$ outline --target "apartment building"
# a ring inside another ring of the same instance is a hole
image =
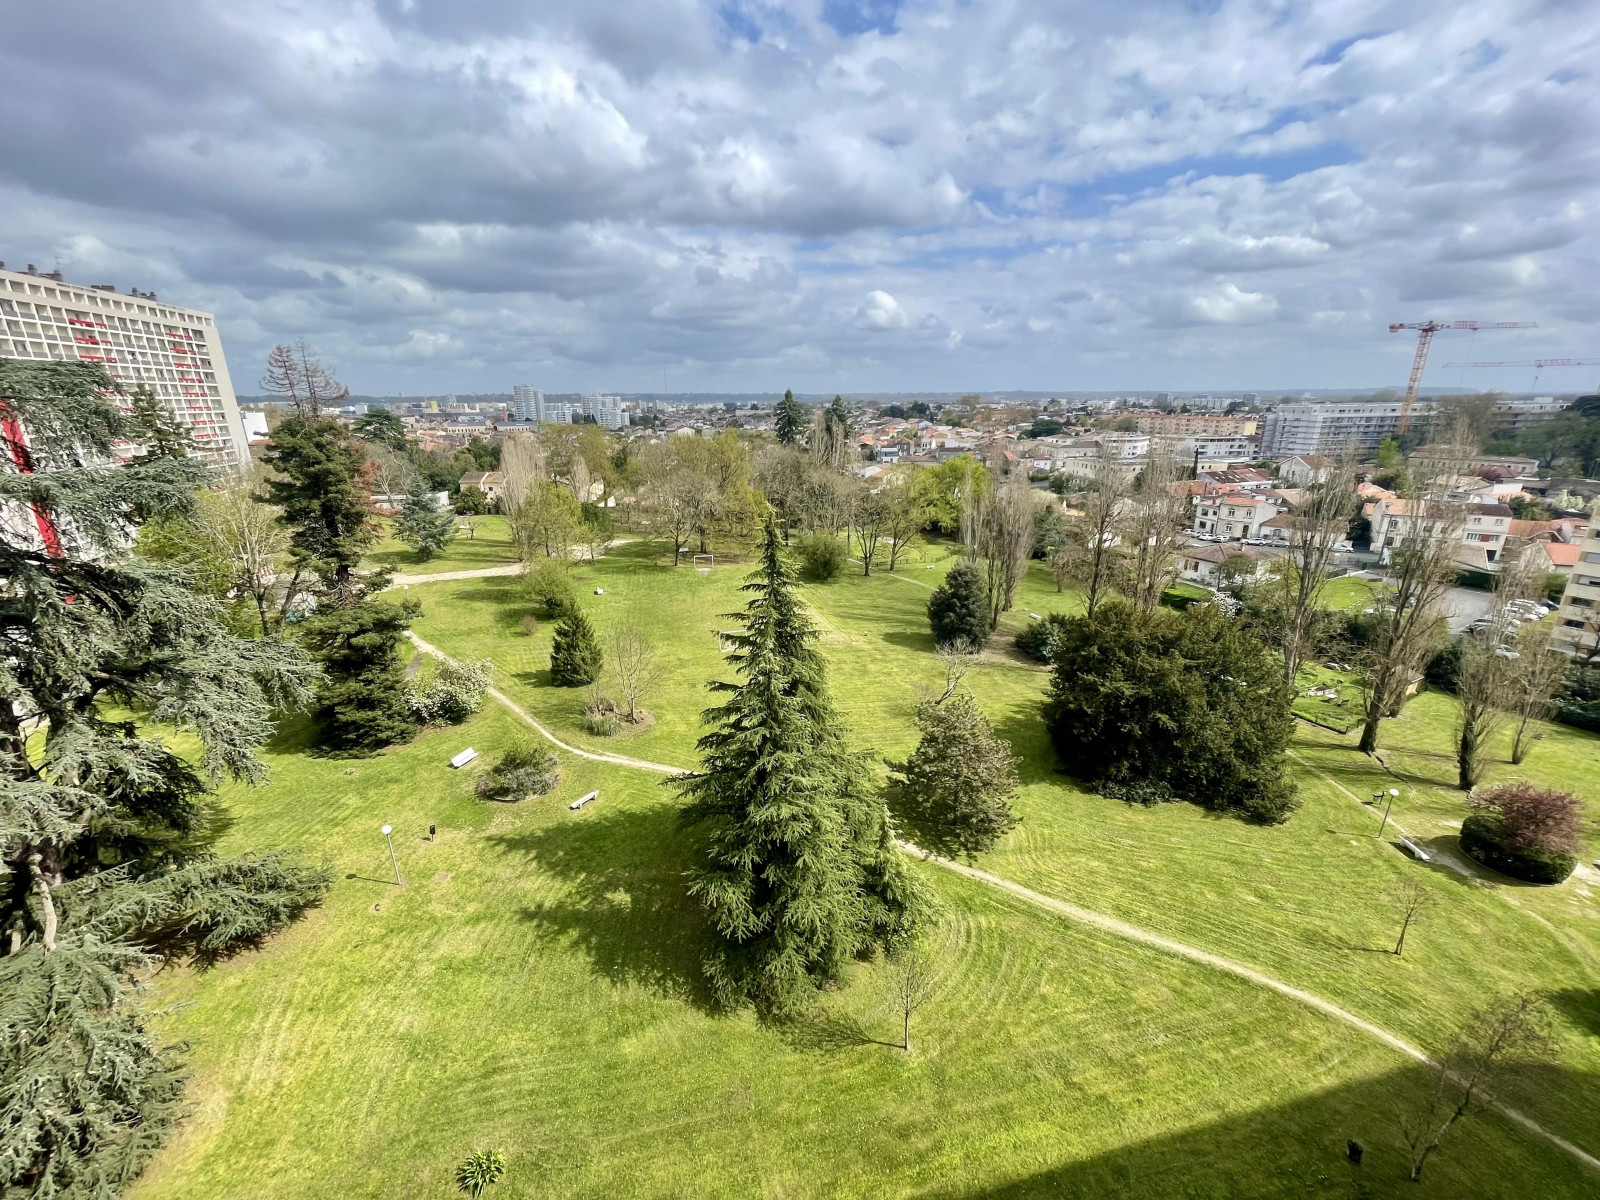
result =
[[[1196,413],[1148,413],[1135,416],[1135,425],[1139,432],[1158,435],[1192,435],[1248,437],[1257,433],[1258,420],[1257,416],[1232,416]]]
[[[1268,457],[1334,453],[1348,446],[1365,451],[1376,449],[1385,438],[1398,434],[1402,408],[1401,401],[1372,402],[1300,402],[1281,405],[1264,416],[1261,426],[1261,453]],[[1419,403],[1414,410],[1414,421],[1428,421],[1432,408]]]
[[[516,420],[537,422],[541,419],[544,402],[544,392],[529,385],[514,385],[512,402],[510,406],[511,414]]]
[[[1587,656],[1600,650],[1600,505],[1597,505],[1587,534],[1577,547],[1577,558],[1563,595],[1553,636],[1556,647],[1569,654]]]
[[[126,389],[146,385],[194,439],[198,456],[210,466],[250,464],[247,438],[212,313],[160,301],[153,292],[118,293],[112,284],[80,285],[66,282],[59,271],[41,273],[30,266],[26,272],[7,270],[0,262],[0,356],[25,360],[86,361],[102,367]]]
[[[1211,464],[1253,461],[1258,456],[1259,441],[1250,435],[1210,434],[1171,435],[1156,433],[1151,435],[1153,442],[1172,456],[1186,461]]]
[[[620,429],[628,423],[622,409],[620,397],[613,395],[594,393],[580,396],[579,412],[583,418],[592,418],[598,423],[609,429]]]
[[[1496,438],[1513,439],[1533,427],[1553,420],[1570,405],[1568,400],[1558,400],[1552,396],[1504,398],[1493,406],[1490,415],[1490,428]]]

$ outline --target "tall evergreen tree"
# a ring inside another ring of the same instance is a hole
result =
[[[429,561],[444,550],[455,533],[454,512],[438,506],[420,476],[414,481],[395,523],[395,536],[414,550],[420,563]]]
[[[776,411],[775,430],[779,442],[786,445],[796,444],[804,437],[808,422],[804,406],[794,399],[792,390],[786,390],[784,398],[779,404]]]
[[[273,433],[271,445],[263,460],[273,473],[267,478],[265,499],[282,510],[282,521],[290,531],[290,556],[300,578],[308,570],[320,580],[324,589],[337,598],[354,599],[360,589],[354,572],[376,535],[362,481],[363,449],[336,420],[295,415],[282,422]]]
[[[953,566],[930,598],[927,607],[931,629],[937,645],[964,643],[978,650],[985,644],[992,629],[990,596],[984,575],[974,563],[965,560]]]
[[[318,745],[336,754],[369,755],[391,744],[407,742],[414,736],[418,724],[404,698],[405,666],[400,653],[406,630],[419,613],[417,604],[398,605],[369,596],[354,603],[328,606],[306,622],[303,640],[323,665],[324,676],[318,688],[312,713]]]
[[[574,604],[565,608],[553,634],[551,657],[551,683],[557,686],[574,687],[587,685],[598,678],[603,668],[603,653],[592,625],[581,608]]]
[[[913,930],[924,902],[920,889],[894,845],[882,800],[874,795],[866,759],[850,750],[829,696],[814,627],[801,607],[792,573],[781,557],[779,535],[769,515],[765,527],[761,563],[743,588],[751,596],[744,613],[728,616],[745,624],[729,657],[743,681],[710,685],[727,700],[703,716],[712,729],[701,738],[702,770],[672,782],[687,802],[682,822],[700,833],[689,891],[709,909],[718,941],[704,963],[705,975],[720,1004],[752,1004],[762,1011],[780,1011],[800,1001],[820,982],[835,979],[851,956],[903,944]]]
[[[220,603],[192,590],[180,570],[125,557],[126,536],[135,518],[172,517],[188,510],[204,471],[194,460],[156,451],[117,465],[119,446],[160,444],[140,433],[141,416],[128,416],[113,401],[118,385],[101,370],[82,363],[21,363],[0,359],[0,444],[15,470],[0,474],[0,504],[28,519],[0,523],[0,1029],[0,1193],[70,1197],[112,1197],[136,1175],[179,1115],[182,1057],[150,1036],[136,1000],[137,976],[165,957],[222,955],[268,934],[324,893],[329,877],[273,854],[222,860],[211,850],[227,819],[209,792],[217,776],[257,782],[265,775],[253,752],[273,731],[273,711],[305,700],[314,670],[297,648],[278,641],[241,639],[230,632]],[[185,730],[198,739],[197,755],[175,754],[155,732],[161,728]]]

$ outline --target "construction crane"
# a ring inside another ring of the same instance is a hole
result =
[[[1534,374],[1532,388],[1536,389],[1539,375],[1545,368],[1552,368],[1600,365],[1600,358],[1547,358],[1541,359],[1514,361],[1463,362],[1446,364],[1446,368],[1534,368]]]
[[[1418,341],[1411,372],[1403,402],[1398,432],[1403,433],[1409,429],[1411,416],[1425,368],[1433,335],[1440,330],[1466,330],[1475,332],[1486,329],[1517,329],[1537,327],[1535,322],[1483,322],[1471,320],[1461,320],[1452,322],[1430,321],[1418,323],[1391,323],[1388,327],[1390,332],[1411,329],[1418,330]]]

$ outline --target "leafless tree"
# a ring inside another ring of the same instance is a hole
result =
[[[888,960],[889,977],[894,1002],[902,1020],[902,1050],[910,1053],[910,1026],[912,1016],[933,997],[935,980],[931,955],[921,944],[914,943],[896,951]]]
[[[1488,614],[1488,624],[1477,637],[1469,634],[1460,639],[1456,689],[1458,719],[1456,731],[1459,787],[1468,792],[1480,782],[1490,742],[1511,715],[1520,654],[1516,647],[1520,621],[1510,605],[1529,596],[1536,580],[1531,556],[1520,553],[1520,547],[1509,545],[1502,555],[1502,569]]]
[[[546,458],[539,438],[531,433],[515,433],[503,441],[501,452],[501,471],[504,477],[501,499],[501,507],[506,516],[521,559],[525,562],[531,561],[538,545],[539,507],[543,500],[543,491],[547,478]]]
[[[1119,516],[1128,497],[1129,483],[1107,447],[1101,447],[1085,489],[1073,499],[1079,515],[1070,517],[1069,525],[1081,550],[1074,572],[1085,590],[1088,616],[1092,618],[1105,593],[1113,587],[1120,573],[1122,553],[1118,528]]]
[[[263,637],[282,627],[285,612],[298,595],[300,574],[296,571],[284,580],[279,573],[288,549],[288,532],[278,519],[278,510],[256,498],[253,482],[240,471],[219,475],[216,486],[200,494],[191,523],[207,554],[229,565],[233,586],[251,597],[257,608]]]
[[[1465,517],[1464,507],[1447,496],[1460,467],[1446,454],[1433,462],[1433,469],[1424,475],[1419,471],[1399,498],[1391,545],[1382,548],[1391,555],[1387,586],[1377,600],[1382,619],[1363,660],[1363,684],[1366,691],[1364,721],[1359,747],[1365,754],[1377,750],[1381,720],[1396,711],[1424,658],[1437,645],[1441,621],[1440,604],[1456,577],[1455,559],[1462,546],[1461,533]]]
[[[863,564],[863,576],[870,576],[871,566],[878,554],[880,544],[887,536],[892,520],[891,498],[882,491],[872,491],[863,487],[853,507],[853,522]]]
[[[1146,611],[1155,609],[1175,575],[1177,553],[1190,517],[1191,501],[1179,462],[1163,447],[1152,441],[1149,457],[1126,506],[1122,538],[1131,547],[1132,565],[1129,596],[1136,608]]]
[[[1421,911],[1430,906],[1434,899],[1433,894],[1416,879],[1405,879],[1396,888],[1395,897],[1402,916],[1402,922],[1393,953],[1397,956],[1402,956],[1408,931]]]
[[[330,368],[324,367],[315,351],[305,339],[301,338],[291,345],[278,344],[269,351],[266,373],[259,384],[265,392],[277,396],[291,407],[296,415],[312,419],[318,418],[324,408],[335,405],[349,396],[349,389],[340,384]]]
[[[1307,489],[1307,495],[1291,512],[1288,553],[1280,560],[1269,589],[1275,592],[1280,623],[1279,639],[1287,688],[1296,689],[1299,668],[1314,651],[1327,610],[1323,598],[1339,542],[1345,538],[1359,503],[1355,488],[1354,455],[1347,450]]]
[[[945,671],[945,686],[937,702],[941,703],[956,691],[976,660],[979,649],[963,638],[938,644],[936,651]]]
[[[481,528],[483,523],[479,516],[468,514],[461,517],[458,522],[458,528],[466,534],[469,541],[475,540],[476,532]]]
[[[1410,1179],[1420,1183],[1426,1162],[1438,1149],[1452,1128],[1482,1101],[1493,1080],[1511,1059],[1545,1057],[1554,1052],[1547,1011],[1535,997],[1525,995],[1499,999],[1484,1007],[1471,1017],[1447,1052],[1431,1069],[1428,1084],[1410,1108],[1400,1114],[1400,1132],[1410,1153]]]
[[[611,664],[627,707],[626,717],[631,722],[638,722],[638,703],[642,696],[659,682],[661,672],[658,652],[641,624],[632,613],[622,616],[612,627],[609,637],[611,645]]]
[[[396,497],[402,497],[408,494],[420,474],[412,462],[388,445],[380,442],[367,445],[365,449],[367,468],[374,493],[385,497],[387,505],[397,507]]]
[[[888,569],[891,573],[895,570],[901,555],[920,530],[923,520],[923,513],[916,499],[909,481],[902,476],[898,476],[884,490],[889,512],[885,535],[889,547]]]
[[[983,564],[990,597],[992,625],[997,624],[1000,614],[1013,608],[1016,587],[1025,574],[1033,549],[1035,504],[1031,490],[1025,481],[1001,483],[991,491],[974,487],[964,511],[964,529],[968,556]]]
[[[1516,646],[1518,655],[1508,688],[1508,703],[1516,723],[1511,760],[1513,764],[1521,765],[1534,740],[1531,731],[1534,721],[1548,719],[1554,709],[1554,697],[1565,681],[1570,667],[1570,660],[1553,646],[1553,630],[1542,622],[1524,627],[1518,636]]]

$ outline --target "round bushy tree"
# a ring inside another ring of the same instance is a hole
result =
[[[847,556],[843,543],[836,537],[830,534],[817,532],[806,536],[797,543],[797,551],[808,575],[817,581],[826,581],[835,577],[844,566]]]
[[[936,644],[965,643],[975,647],[983,647],[992,629],[989,591],[983,575],[974,563],[963,561],[952,568],[928,601],[927,611]]]
[[[1185,798],[1209,809],[1232,812],[1261,822],[1282,822],[1296,806],[1293,786],[1284,775],[1284,753],[1294,728],[1280,666],[1266,646],[1208,604],[1180,613],[1163,608],[1141,613],[1121,601],[1103,604],[1093,620],[1072,617],[1061,629],[1045,721],[1062,765],[1070,773],[1099,785],[1106,793],[1144,801]]]
[[[970,693],[960,690],[939,699],[930,696],[918,704],[916,718],[921,737],[908,761],[888,764],[891,772],[888,790],[890,808],[928,849],[969,858],[992,848],[996,841],[1018,823],[1009,803],[1018,788],[1017,759],[1009,744],[997,736]]]
[[[1533,883],[1557,883],[1566,879],[1574,869],[1580,844],[1582,802],[1572,793],[1543,788],[1524,780],[1510,781],[1475,791],[1467,800],[1473,811],[1462,824],[1461,846],[1472,857],[1502,874]]]
[[[591,623],[581,609],[573,607],[564,611],[554,630],[551,655],[551,681],[555,686],[574,687],[587,685],[597,679],[603,667],[603,654]]]
[[[367,755],[393,744],[410,741],[419,725],[406,701],[404,664],[399,651],[407,629],[421,609],[414,603],[398,605],[370,597],[356,603],[326,607],[306,623],[304,641],[323,665],[324,676],[318,688],[312,714],[318,744],[336,754]]]

